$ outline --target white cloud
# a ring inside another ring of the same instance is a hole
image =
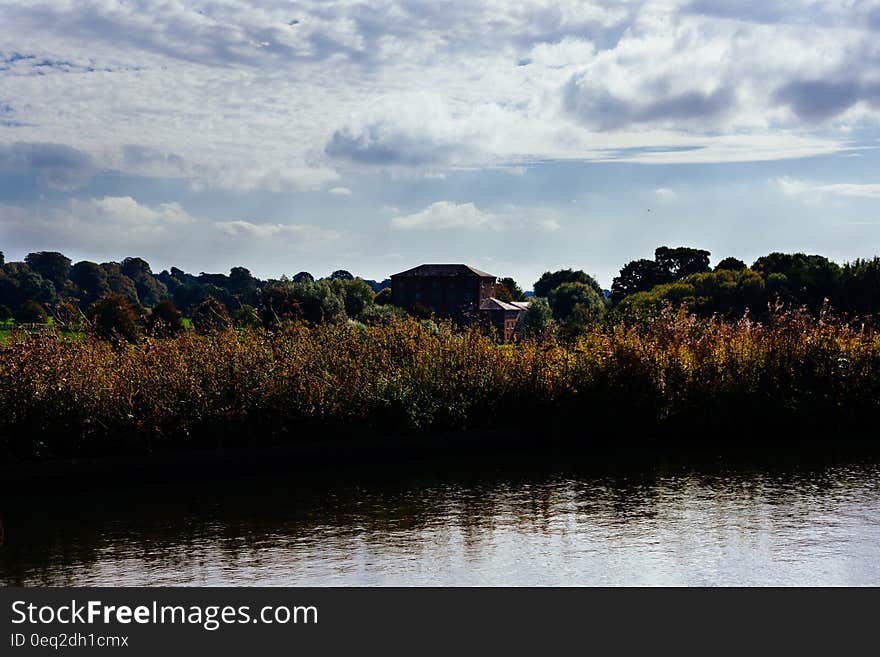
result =
[[[329,188],[328,193],[338,196],[350,196],[352,192],[350,188],[342,186],[337,187]]]
[[[440,230],[461,228],[470,229],[480,228],[492,222],[494,216],[479,209],[472,203],[458,204],[446,201],[439,201],[418,212],[407,215],[392,217],[390,226],[401,229],[423,229]]]
[[[498,211],[491,212],[480,209],[474,203],[457,203],[446,201],[438,201],[413,214],[393,216],[389,223],[393,228],[407,230],[416,229],[441,231],[463,229],[467,230],[484,229],[502,230],[507,229],[533,229],[556,230],[560,227],[554,213],[546,210],[513,206],[506,206]]]
[[[782,192],[790,196],[808,195],[815,196],[827,195],[862,198],[880,199],[880,183],[849,183],[821,184],[787,177],[783,177],[776,180]]]
[[[203,4],[142,0],[138,2],[9,0],[0,7],[6,40],[0,60],[0,125],[9,125],[20,142],[61,144],[88,155],[98,170],[189,179],[193,186],[282,191],[322,188],[344,167],[376,167],[438,175],[449,168],[510,167],[549,160],[622,160],[654,163],[768,160],[828,153],[850,146],[852,126],[876,126],[880,118],[880,87],[876,75],[880,52],[876,3],[819,1],[712,3],[696,0],[490,1],[450,0],[441,7],[402,0],[355,2],[229,0]],[[43,167],[46,184],[69,189],[88,179]]]
[[[661,187],[655,189],[654,192],[658,199],[665,201],[671,201],[675,200],[679,197],[676,192],[669,188]]]
[[[280,240],[304,247],[313,246],[318,243],[336,240],[339,236],[338,232],[311,225],[270,223],[256,223],[240,220],[216,223],[215,227],[226,236],[238,239],[253,240]]]

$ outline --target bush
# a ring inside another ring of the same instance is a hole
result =
[[[170,300],[164,300],[155,305],[150,313],[147,326],[149,334],[155,337],[164,338],[171,338],[176,336],[183,332],[185,328],[181,314]]]
[[[4,322],[8,321],[13,318],[13,313],[8,307],[4,305],[0,305],[0,322]]]
[[[21,324],[44,324],[48,321],[48,317],[46,311],[41,304],[32,300],[27,300],[20,306],[15,314],[15,321]]]
[[[89,330],[97,338],[112,342],[123,342],[136,343],[139,338],[136,315],[133,306],[125,296],[115,293],[110,293],[103,296],[90,307],[88,312]]]
[[[224,305],[219,301],[213,298],[208,298],[198,305],[192,315],[192,325],[196,332],[203,335],[217,332],[228,331],[231,327],[231,320]]]

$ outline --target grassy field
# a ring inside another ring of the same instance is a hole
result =
[[[289,442],[314,433],[314,427],[380,434],[417,433],[505,427],[582,439],[598,436],[643,437],[751,438],[820,436],[832,440],[843,432],[873,432],[880,418],[880,336],[831,321],[815,320],[799,314],[778,315],[765,324],[694,319],[683,314],[669,313],[634,327],[599,325],[569,344],[548,337],[503,348],[478,332],[431,331],[417,321],[397,321],[387,326],[291,325],[272,333],[261,330],[229,331],[205,337],[188,332],[179,338],[119,346],[89,339],[64,340],[49,332],[17,332],[0,350],[0,454],[4,459],[63,456]]]

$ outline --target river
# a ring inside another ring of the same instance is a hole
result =
[[[60,495],[2,503],[7,538],[0,551],[0,583],[7,585],[444,585],[880,585],[880,460],[860,458],[829,463],[729,461],[715,457],[683,462],[660,459],[626,467],[619,462],[584,464],[480,461],[469,465],[422,462],[378,468],[369,464],[339,471],[110,490],[104,493]]]

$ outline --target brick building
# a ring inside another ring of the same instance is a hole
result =
[[[493,327],[505,342],[512,340],[518,323],[527,305],[523,302],[507,303],[495,298],[496,277],[488,273],[463,264],[425,264],[391,276],[392,303],[409,311],[424,309],[431,311],[437,316],[459,322],[480,321],[486,328]]]

